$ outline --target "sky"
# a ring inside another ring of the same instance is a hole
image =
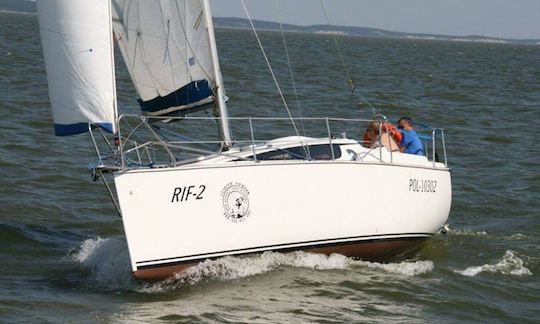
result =
[[[540,39],[540,0],[324,0],[331,24],[338,25],[370,27],[403,32],[454,35],[458,36],[475,35],[516,39]],[[278,21],[278,14],[275,3],[279,3],[281,15],[284,22],[300,25],[326,24],[319,0],[245,0],[252,18],[273,21]],[[212,4],[213,15],[220,17],[246,17],[239,0],[211,0]]]

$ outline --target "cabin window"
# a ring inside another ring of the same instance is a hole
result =
[[[257,155],[257,160],[308,160],[310,155],[312,160],[332,160],[332,154],[331,149],[329,144],[325,144],[323,145],[312,145],[307,147],[303,146],[281,149],[263,153]],[[339,145],[333,144],[334,155],[335,159],[341,158],[341,151]],[[250,156],[249,159],[253,159],[253,156]],[[308,150],[309,154],[305,151]]]

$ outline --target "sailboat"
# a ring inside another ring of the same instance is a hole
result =
[[[364,260],[383,261],[410,255],[425,241],[437,233],[447,221],[451,205],[451,175],[447,164],[443,130],[431,129],[429,152],[422,156],[400,153],[382,130],[370,146],[332,128],[333,122],[370,123],[374,120],[322,118],[304,118],[320,124],[326,136],[311,137],[298,134],[269,140],[256,139],[254,125],[258,120],[272,121],[272,118],[230,118],[227,111],[228,104],[219,64],[211,11],[208,0],[38,0],[38,14],[56,136],[65,136],[88,133],[99,159],[91,170],[94,179],[102,179],[122,219],[134,276],[145,281],[166,278],[208,259],[272,251],[285,252],[298,250],[326,254],[337,253]],[[195,141],[163,135],[164,125],[177,124],[188,120],[194,122],[211,120],[217,122],[219,136],[215,150],[209,150]],[[142,113],[119,115],[117,105],[114,56],[115,43],[120,51],[136,90]],[[246,126],[248,138],[243,140],[233,138],[229,124],[233,120]],[[195,117],[194,111],[211,110],[215,116]],[[440,162],[441,144],[444,159]]]

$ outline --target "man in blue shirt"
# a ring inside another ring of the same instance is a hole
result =
[[[413,126],[412,119],[407,117],[402,117],[398,122],[398,128],[403,135],[403,139],[401,143],[400,151],[405,153],[417,155],[424,155],[423,146],[420,140],[418,134],[414,130]]]

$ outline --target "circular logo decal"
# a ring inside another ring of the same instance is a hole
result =
[[[249,192],[247,188],[242,184],[238,182],[229,182],[223,189],[221,193],[224,210],[224,216],[231,221],[235,223],[242,222],[246,220],[250,213],[249,206]]]

